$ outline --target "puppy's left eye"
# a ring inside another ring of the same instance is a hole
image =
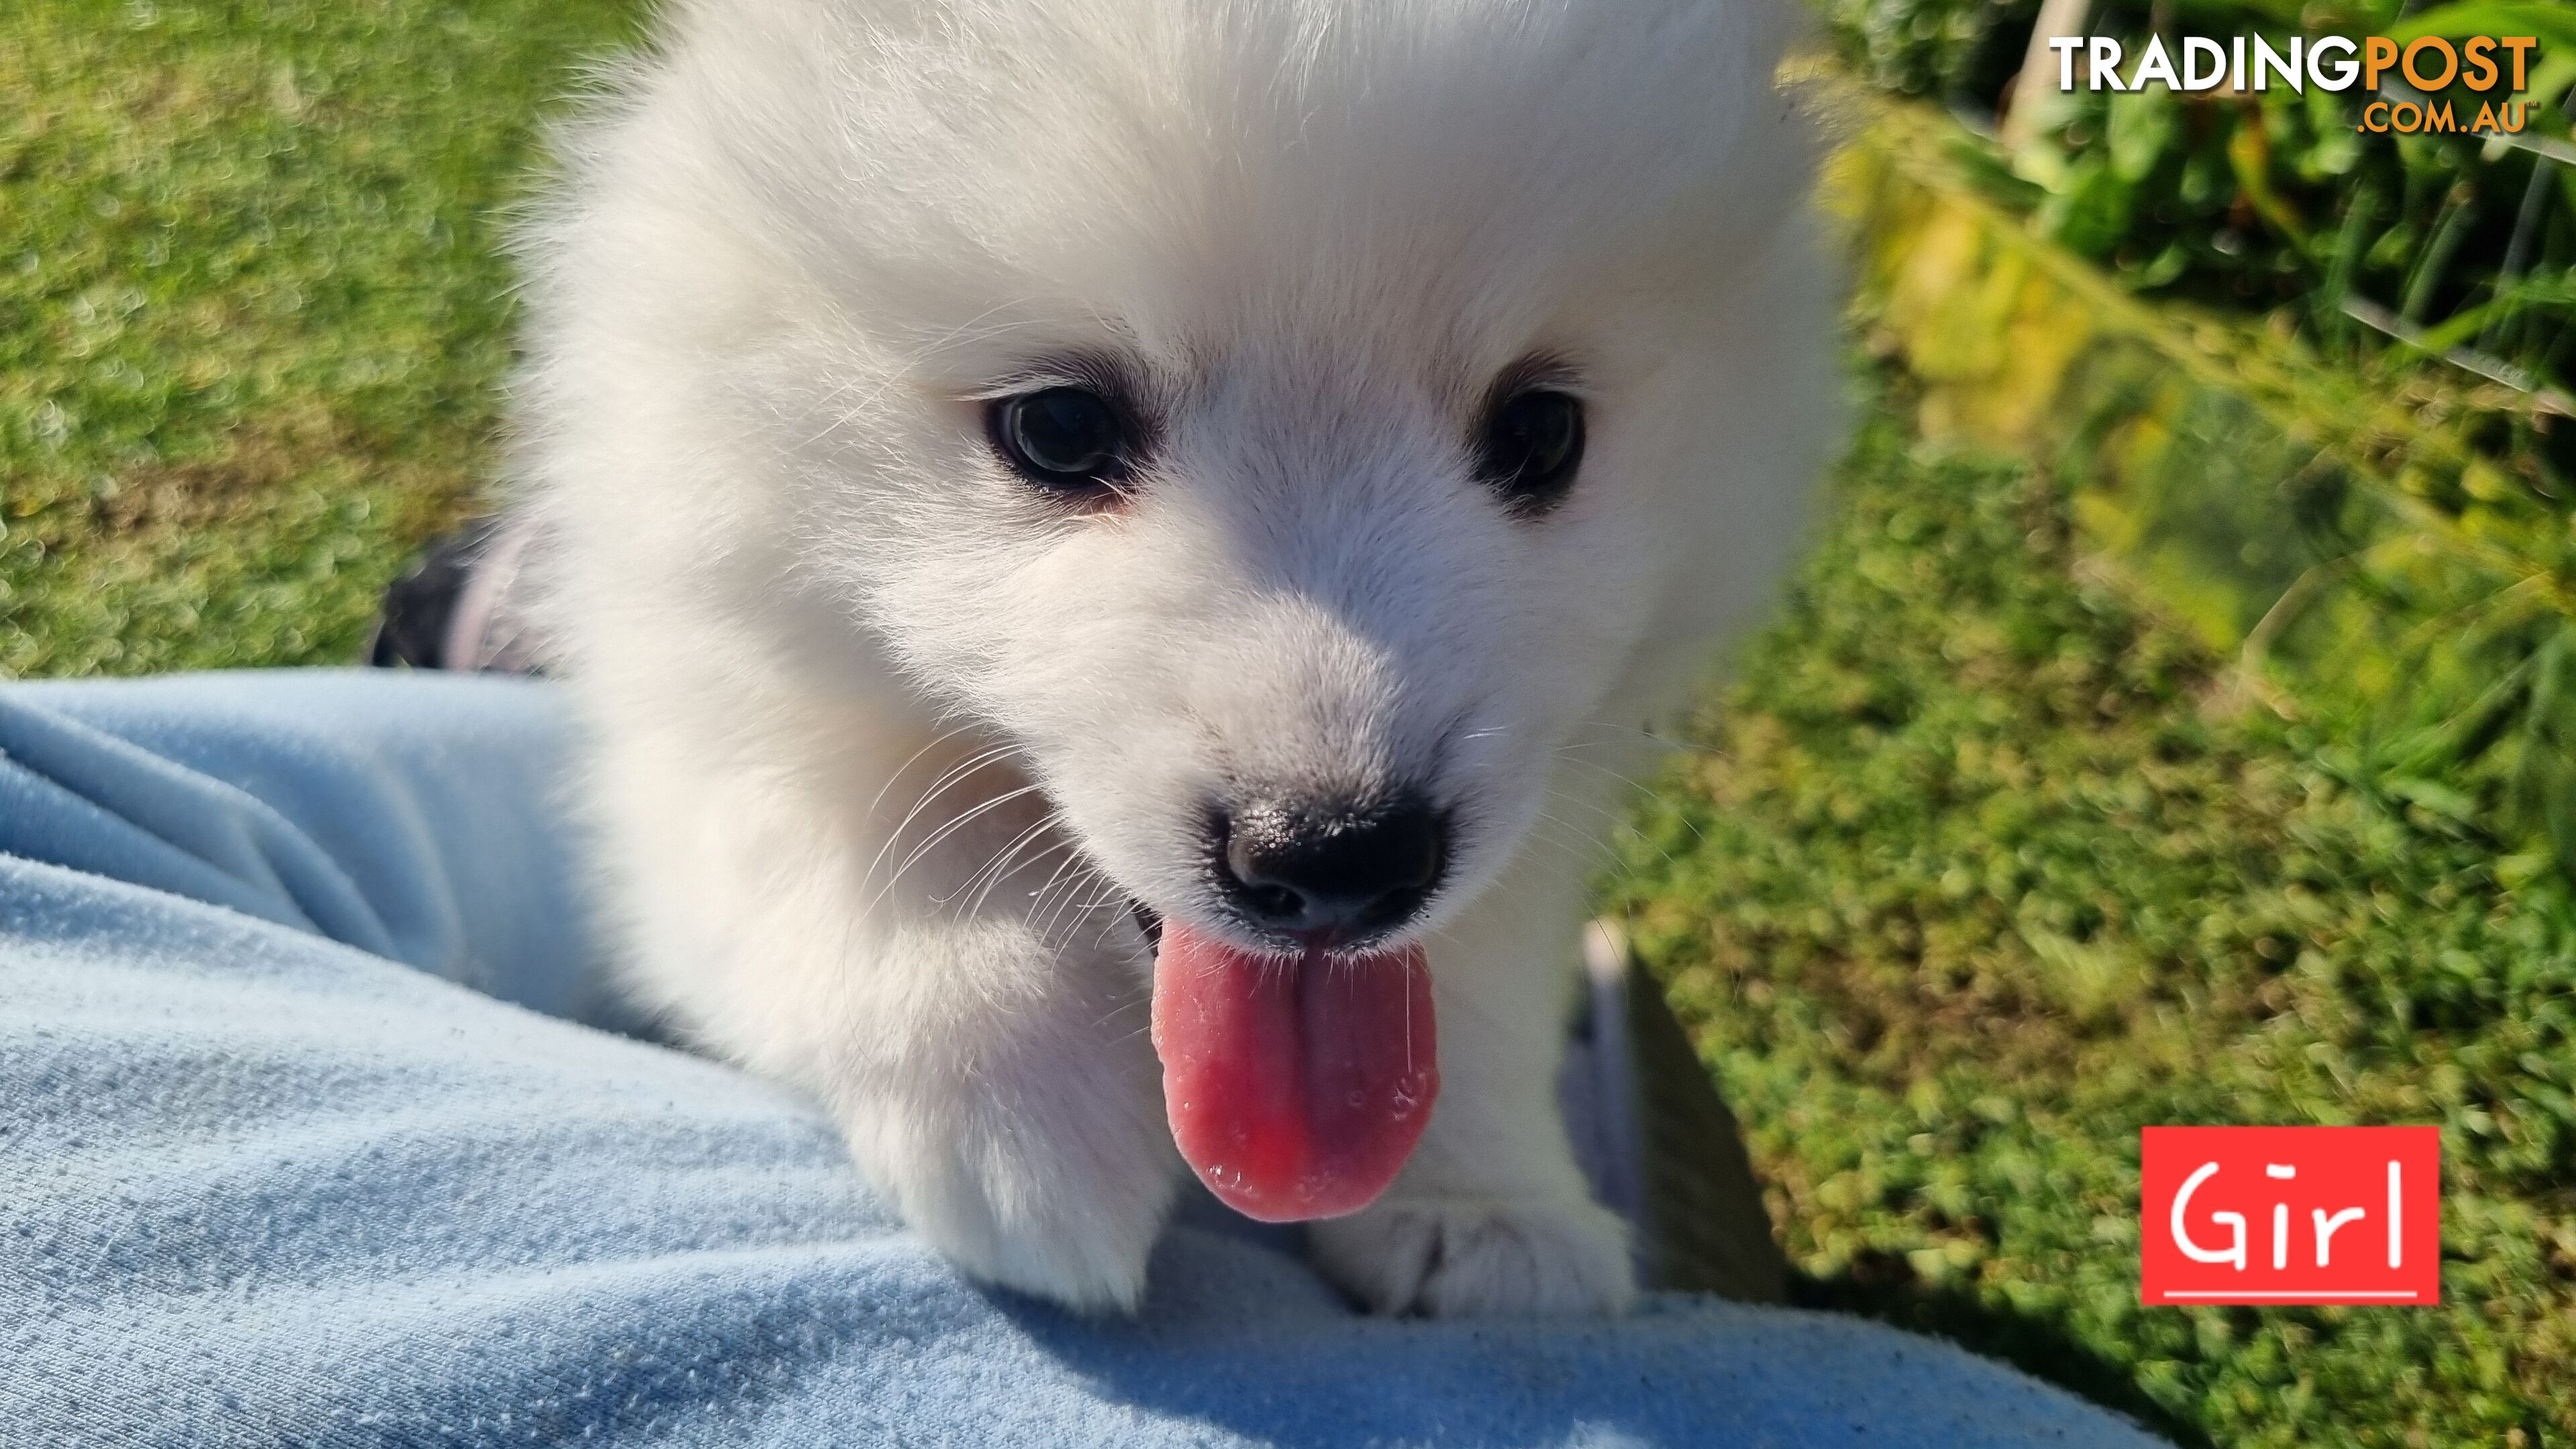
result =
[[[1569,488],[1580,463],[1585,441],[1584,416],[1581,401],[1569,393],[1549,388],[1534,388],[1507,395],[1491,409],[1479,437],[1478,474],[1516,514],[1535,515],[1552,506]]]
[[[1127,478],[1132,468],[1130,435],[1118,409],[1098,393],[1076,386],[1056,386],[996,400],[988,410],[988,429],[995,449],[1025,479],[1053,493],[1077,494],[1114,489]]]

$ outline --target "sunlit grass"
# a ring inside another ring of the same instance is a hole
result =
[[[172,4],[13,0],[0,17],[0,393],[0,674],[67,674],[349,659],[362,642],[378,591],[415,545],[468,508],[491,469],[499,381],[509,361],[510,272],[495,248],[504,206],[525,189],[542,107],[575,85],[574,62],[629,35],[634,5],[466,0],[277,0]]]
[[[2290,733],[2226,689],[2199,647],[2079,578],[2059,495],[2010,464],[1925,455],[1882,415],[1844,469],[1842,508],[1779,623],[1748,650],[1737,682],[1647,808],[1615,896],[1746,1126],[1789,1249],[1818,1300],[1937,1330],[2220,1445],[2542,1445],[2576,1432],[2576,1248],[2567,1165],[2576,1144],[2576,913],[2556,872],[2515,871],[2455,819],[2374,794],[2336,744]],[[2445,1138],[2444,1305],[2438,1309],[2148,1309],[2137,1304],[2137,1128],[2151,1123],[2441,1123]]]

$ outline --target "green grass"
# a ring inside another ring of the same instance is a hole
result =
[[[1646,808],[1613,895],[1741,1118],[1809,1297],[1944,1333],[2147,1417],[2179,1437],[2229,1445],[2539,1445],[2576,1435],[2576,1240],[2568,1167],[2576,1141],[2576,912],[2556,875],[2522,875],[2448,819],[2359,789],[2335,746],[2237,711],[2210,658],[2082,577],[2058,494],[2013,465],[1924,455],[1882,414],[1846,463],[1833,524],[1776,625],[1745,650],[1735,684]],[[2155,1123],[2429,1123],[2444,1127],[2443,1307],[2153,1310],[2137,1304],[2137,1128]]]
[[[1743,651],[1737,686],[1648,808],[1614,891],[1746,1125],[1810,1297],[1949,1334],[2213,1444],[2538,1444],[2576,1439],[2576,1221],[2569,1211],[2576,918],[2556,877],[2517,866],[2437,813],[2371,795],[2334,745],[2238,714],[2184,637],[2080,582],[2056,494],[2008,465],[1921,457],[1882,410],[1847,464],[1824,543],[1775,627]],[[0,15],[0,672],[70,674],[351,658],[383,582],[419,541],[469,508],[490,471],[511,316],[498,213],[525,188],[537,119],[582,58],[632,35],[635,6],[502,0],[290,0],[178,6],[13,0]],[[2135,1304],[2135,1128],[2161,1122],[2439,1121],[2446,1127],[2445,1306],[2438,1310],[2144,1310]]]
[[[584,0],[195,0],[9,0],[0,15],[0,396],[0,674],[68,674],[350,659],[361,646],[378,591],[416,544],[465,512],[490,470],[498,381],[509,361],[509,271],[494,247],[505,204],[523,193],[542,104],[573,88],[572,64],[631,35],[635,5]]]

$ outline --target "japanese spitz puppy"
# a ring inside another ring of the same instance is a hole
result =
[[[1589,872],[1652,719],[1680,703],[1723,632],[1763,604],[1790,553],[1834,410],[1831,297],[1803,201],[1815,148],[1773,79],[1790,16],[1775,0],[686,0],[567,151],[567,179],[527,238],[534,312],[524,406],[529,506],[555,550],[545,619],[593,734],[587,781],[634,985],[702,1041],[829,1104],[861,1168],[918,1232],[973,1275],[1080,1307],[1132,1307],[1183,1170],[1254,1218],[1307,1220],[1320,1266],[1378,1310],[1443,1314],[1617,1311],[1635,1291],[1622,1222],[1589,1198],[1553,1098]]]

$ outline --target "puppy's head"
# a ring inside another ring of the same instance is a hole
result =
[[[1638,687],[1767,590],[1786,549],[1823,399],[1818,286],[1796,218],[1808,151],[1774,83],[1782,17],[1752,0],[1025,0],[980,4],[707,0],[683,15],[670,69],[649,79],[593,181],[644,277],[576,286],[652,285],[655,309],[687,308],[712,402],[736,423],[725,466],[768,490],[746,518],[793,581],[935,697],[991,724],[1022,753],[1094,861],[1141,902],[1247,947],[1289,949],[1403,939],[1487,884],[1537,820],[1557,753],[1605,711],[1646,708]]]

